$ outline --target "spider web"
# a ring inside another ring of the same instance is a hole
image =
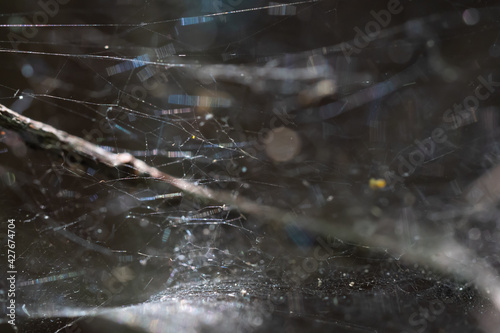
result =
[[[492,170],[498,161],[496,91],[479,105],[444,118],[442,113],[473,94],[484,80],[495,81],[498,34],[495,27],[498,9],[488,2],[478,5],[443,1],[423,6],[401,0],[402,9],[366,46],[353,53],[345,48],[356,46],[356,30],[375,20],[372,12],[388,8],[388,1],[363,2],[361,7],[339,1],[307,1],[280,3],[264,1],[117,1],[109,4],[58,2],[42,25],[33,21],[42,8],[27,1],[5,6],[3,18],[1,103],[22,114],[87,140],[112,153],[126,152],[171,175],[289,212],[290,221],[275,221],[258,212],[248,213],[226,203],[202,199],[127,167],[110,168],[66,151],[43,150],[27,145],[20,134],[3,129],[0,149],[2,186],[2,219],[16,218],[17,279],[17,312],[20,331],[97,331],[103,327],[149,332],[174,330],[199,331],[337,330],[349,332],[420,332],[436,330],[491,331],[497,317],[491,299],[484,294],[485,286],[468,278],[476,258],[497,271],[497,206],[480,206],[463,202],[473,181]],[[410,161],[413,153],[439,127],[449,140],[435,147],[424,163],[406,173],[400,171],[403,157]],[[346,226],[359,242],[353,242],[313,227],[319,221],[335,226]],[[454,247],[451,255],[433,251],[455,243],[477,256],[456,258],[462,253]],[[386,181],[382,188],[372,187],[369,179]],[[427,251],[420,257],[414,254],[428,243]]]

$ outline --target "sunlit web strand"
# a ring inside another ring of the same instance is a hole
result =
[[[300,1],[288,4],[278,4],[252,8],[235,10],[218,13],[209,14],[192,17],[188,17],[165,20],[160,21],[136,23],[137,24],[129,23],[107,24],[100,23],[94,24],[0,24],[0,28],[12,28],[33,27],[42,28],[49,27],[47,28],[68,27],[138,27],[182,21],[183,20],[195,20],[198,18],[203,18],[212,17],[235,14],[281,7],[293,6],[321,1],[322,0],[308,0],[304,1]]]
[[[137,62],[136,58],[131,59],[113,56],[108,56],[85,54],[79,54],[59,53],[55,53],[35,51],[26,51],[11,49],[0,48],[0,53],[12,53],[42,55],[53,56],[68,57],[86,59],[90,59],[111,60],[116,61],[114,60],[124,61]],[[143,65],[157,65],[167,67],[199,67],[202,65],[190,64],[180,64],[168,63],[152,61],[142,61]]]

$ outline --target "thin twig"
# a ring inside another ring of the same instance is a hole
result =
[[[298,216],[277,208],[260,204],[229,192],[219,190],[215,191],[203,186],[172,176],[153,167],[127,153],[121,153],[117,154],[106,151],[98,146],[80,138],[56,129],[51,126],[20,115],[0,104],[0,125],[16,131],[28,142],[37,147],[50,150],[63,151],[89,158],[96,162],[112,167],[131,167],[137,175],[148,175],[171,185],[181,190],[185,193],[204,199],[212,200],[238,209],[243,212],[250,213],[272,222],[286,225],[293,224],[306,230],[332,236],[346,241],[384,249],[395,252],[406,251],[402,259],[410,263],[419,263],[430,266],[439,271],[445,272],[450,271],[468,280],[473,281],[480,290],[491,299],[496,308],[500,312],[500,285],[496,272],[486,261],[476,260],[474,253],[451,238],[443,237],[439,242],[422,240],[420,245],[408,248],[392,236],[374,234],[369,237],[365,237],[354,231],[350,224],[332,220],[328,221],[312,217]],[[431,231],[420,228],[421,235],[428,236],[432,241],[435,235]]]
[[[46,124],[21,115],[0,104],[0,125],[13,130],[21,134],[25,141],[36,147],[79,155],[110,167],[129,167],[133,169],[136,175],[150,176],[156,179],[167,183],[179,189],[185,193],[200,198],[219,202],[228,205],[234,206],[243,212],[257,214],[280,219],[284,218],[287,213],[273,207],[265,206],[232,194],[226,191],[215,191],[201,185],[195,184],[186,180],[172,176],[153,167],[127,153],[116,153],[109,152],[92,143]]]

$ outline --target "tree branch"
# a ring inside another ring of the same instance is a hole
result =
[[[92,143],[46,124],[21,115],[0,104],[0,126],[19,132],[25,141],[35,147],[49,150],[64,151],[81,156],[110,167],[131,167],[137,176],[147,175],[176,187],[184,193],[200,198],[215,201],[238,208],[241,212],[252,213],[277,219],[282,219],[288,213],[269,206],[265,206],[232,194],[226,191],[215,191],[201,185],[195,184],[186,180],[172,176],[153,167],[127,153],[116,153],[109,152]]]
[[[171,185],[188,194],[204,199],[213,200],[238,209],[243,212],[250,213],[273,222],[286,225],[292,223],[298,227],[325,235],[329,234],[345,241],[377,247],[396,252],[405,252],[403,258],[407,262],[428,265],[439,271],[453,271],[461,277],[474,282],[485,295],[489,296],[498,311],[500,308],[500,284],[495,270],[485,261],[475,260],[475,254],[451,238],[443,237],[439,243],[434,240],[435,233],[420,227],[420,233],[431,240],[408,249],[402,242],[387,235],[374,234],[367,238],[354,231],[350,223],[341,223],[343,221],[327,220],[310,217],[298,216],[277,208],[256,203],[243,197],[236,196],[227,191],[215,190],[172,176],[153,167],[127,153],[121,153],[117,154],[106,151],[98,146],[80,138],[59,130],[49,125],[30,119],[15,112],[0,104],[0,125],[20,133],[26,141],[36,147],[50,150],[63,151],[74,153],[111,167],[127,166],[133,168],[137,176],[148,175]]]

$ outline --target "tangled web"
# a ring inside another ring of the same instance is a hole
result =
[[[2,223],[16,218],[17,322],[20,332],[92,332],[104,329],[137,332],[191,331],[223,332],[272,331],[421,332],[430,331],[492,332],[496,325],[500,302],[497,211],[498,115],[498,8],[490,1],[459,3],[444,0],[422,5],[407,1],[360,1],[312,0],[288,2],[228,0],[178,1],[73,1],[53,0],[2,5],[0,102],[14,111],[91,142],[110,154],[126,153],[167,174],[214,192],[231,194],[232,202],[196,195],[148,174],[140,174],[131,165],[108,166],[95,159],[33,140],[28,131],[1,130],[0,157]],[[6,309],[6,283],[2,278],[2,309]],[[2,227],[2,244],[7,245],[7,227]],[[12,328],[3,316],[1,329]],[[237,205],[241,197],[253,205]]]

